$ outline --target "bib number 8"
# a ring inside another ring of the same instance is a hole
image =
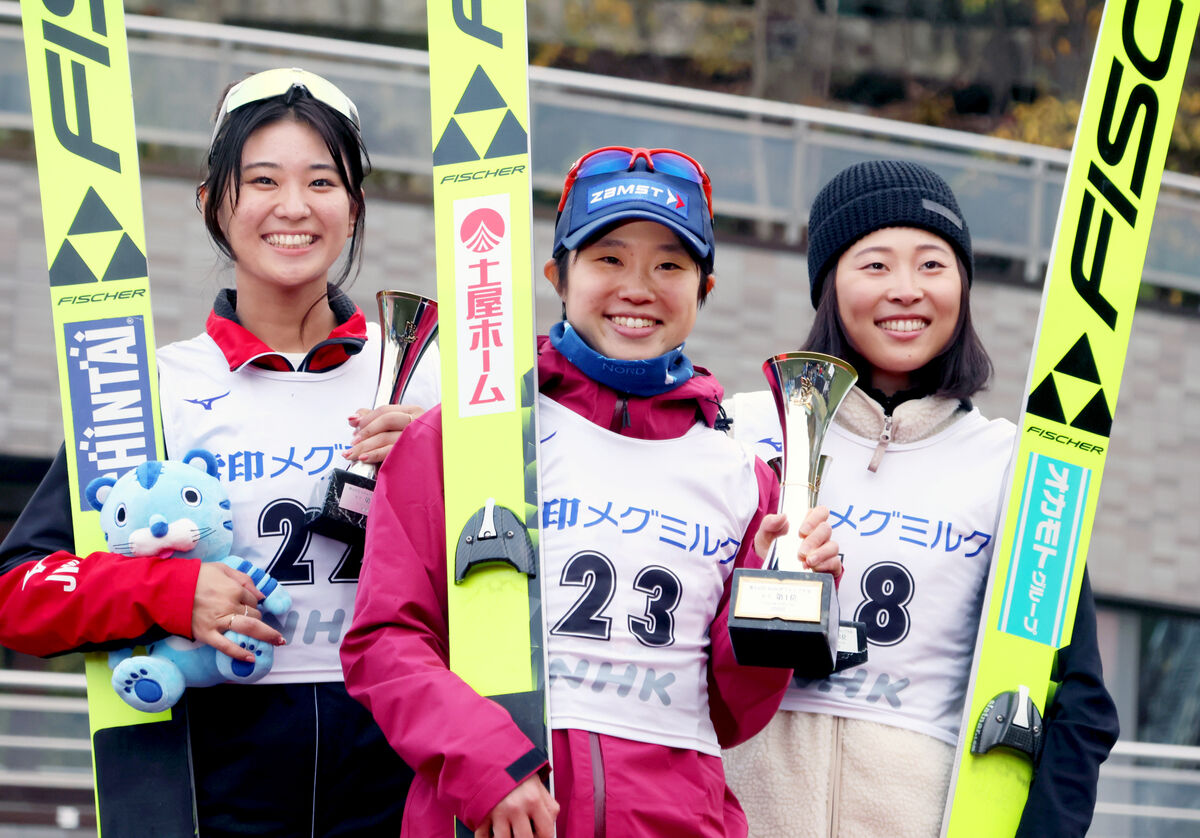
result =
[[[865,600],[856,610],[854,619],[865,623],[868,642],[880,646],[889,646],[897,644],[907,636],[910,626],[910,614],[905,606],[911,601],[915,586],[912,576],[904,566],[893,562],[880,562],[868,568],[861,580],[860,587]]]

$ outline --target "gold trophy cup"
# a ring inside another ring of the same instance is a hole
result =
[[[833,575],[808,571],[798,557],[800,523],[817,502],[821,476],[829,457],[820,454],[824,437],[840,404],[858,379],[856,371],[843,360],[822,353],[796,351],[776,355],[764,362],[763,369],[776,403],[783,435],[780,511],[788,515],[789,532],[775,540],[763,570],[740,568],[733,573],[729,630],[736,658],[740,664],[792,668],[797,677],[820,678],[833,672],[838,659],[840,612]]]
[[[436,337],[438,329],[437,303],[429,298],[407,292],[386,290],[376,293],[382,337],[380,376],[373,407],[400,403],[420,359]],[[353,545],[362,545],[365,538],[366,519],[374,489],[378,467],[372,464],[356,463],[344,469],[334,469],[319,483],[312,506],[306,514],[306,522],[310,531]]]

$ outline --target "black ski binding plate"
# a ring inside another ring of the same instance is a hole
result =
[[[978,755],[984,754],[996,747],[1006,747],[1025,755],[1036,765],[1039,759],[1044,739],[1044,726],[1043,719],[1026,686],[1022,685],[1017,690],[1000,693],[987,704],[977,724],[970,751]]]
[[[462,583],[474,567],[482,564],[500,562],[508,564],[531,579],[536,577],[536,563],[532,544],[523,522],[518,516],[506,507],[496,505],[493,498],[489,498],[484,506],[470,518],[460,534],[455,548],[455,584]]]

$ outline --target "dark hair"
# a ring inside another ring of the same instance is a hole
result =
[[[993,365],[972,323],[966,268],[960,257],[955,256],[962,282],[959,318],[954,332],[944,350],[912,375],[935,395],[965,400],[985,388],[993,373]],[[869,369],[873,366],[853,348],[846,334],[838,310],[835,276],[836,264],[821,278],[823,284],[814,322],[801,350],[821,352],[845,359],[860,373],[860,384],[870,385]]]
[[[558,286],[560,293],[566,290],[568,277],[568,269],[571,251],[561,250],[553,257],[556,265],[558,278]],[[708,283],[708,276],[704,272],[703,268],[683,241],[679,239],[685,250],[700,270],[700,278],[698,290],[698,308],[702,308],[709,294]],[[617,227],[630,220],[626,219],[601,229],[583,241],[573,252],[577,253],[582,251]]]
[[[231,112],[217,135],[209,155],[207,175],[197,189],[196,202],[203,215],[205,225],[214,244],[231,261],[237,260],[219,222],[219,212],[228,193],[235,208],[240,198],[241,164],[244,145],[252,134],[262,127],[289,119],[312,127],[322,139],[334,162],[356,216],[350,246],[345,263],[333,284],[340,287],[350,275],[352,269],[358,273],[361,239],[366,209],[361,185],[370,168],[370,161],[358,130],[344,116],[310,96],[300,88],[293,88],[289,93],[246,104]]]

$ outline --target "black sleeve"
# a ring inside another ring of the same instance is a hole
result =
[[[71,518],[69,483],[64,449],[61,445],[49,469],[8,535],[0,546],[0,573],[5,573],[26,562],[35,562],[59,550],[74,552],[74,537]]]
[[[1059,651],[1056,676],[1059,686],[1046,714],[1045,743],[1015,838],[1082,838],[1087,832],[1095,807],[1099,767],[1107,757],[1119,734],[1116,706],[1104,685],[1096,629],[1095,604],[1088,576],[1085,570],[1070,644]]]

